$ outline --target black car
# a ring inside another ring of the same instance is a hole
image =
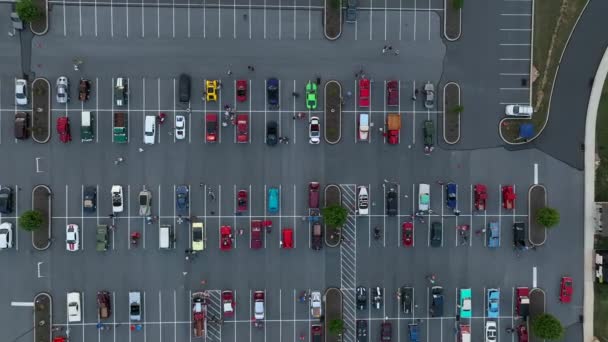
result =
[[[267,99],[268,105],[275,108],[279,106],[279,83],[278,79],[274,78],[272,78],[267,81]]]
[[[185,74],[181,74],[179,78],[179,101],[182,102],[186,103],[190,101],[191,87],[191,81],[190,76]]]
[[[430,240],[431,238],[430,245],[433,247],[441,247],[442,243],[442,224],[439,222],[433,222],[431,226],[431,233]]]
[[[443,304],[444,300],[443,289],[441,286],[434,286],[431,290],[431,300],[430,309],[429,309],[431,317],[443,317]]]
[[[4,214],[8,214],[12,213],[13,209],[13,192],[12,188],[8,187],[4,187],[0,189],[0,213]]]
[[[404,286],[400,288],[400,297],[402,312],[405,314],[409,314],[412,312],[413,304],[413,288]]]
[[[391,341],[392,339],[392,326],[390,322],[382,322],[381,325],[381,341]]]
[[[398,201],[398,196],[396,191],[392,188],[387,192],[386,197],[386,215],[391,216],[395,216],[397,215]]]
[[[350,23],[355,23],[357,20],[357,14],[358,0],[348,0],[347,3],[347,7],[345,11],[346,12],[345,17],[345,22]]]
[[[367,307],[367,289],[364,287],[359,286],[361,287],[357,287],[356,292],[356,301],[357,309],[360,310],[365,310]]]
[[[357,320],[356,322],[357,338],[357,342],[367,342],[368,340],[367,333],[368,335],[368,328],[367,321],[365,320]]]
[[[83,211],[85,212],[94,213],[96,210],[96,201],[97,191],[96,187],[92,186],[87,186],[84,188],[83,195]]]
[[[276,121],[269,121],[267,124],[266,140],[266,144],[273,146],[277,144],[278,138],[278,125]]]

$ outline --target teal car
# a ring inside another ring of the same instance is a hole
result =
[[[310,81],[309,81],[306,86],[306,105],[308,110],[315,110],[317,107],[317,84]]]
[[[471,318],[472,316],[471,288],[470,290],[470,288],[466,289],[461,289],[460,292],[460,299],[459,303],[460,311],[460,317],[463,318]]]
[[[268,191],[268,212],[272,214],[277,213],[279,209],[279,189],[275,187],[271,187]]]

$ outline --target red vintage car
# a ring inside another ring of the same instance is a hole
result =
[[[573,292],[573,279],[570,277],[565,276],[561,278],[560,291],[560,296],[559,298],[561,303],[570,303],[571,301],[572,296]]]
[[[222,305],[223,317],[225,318],[234,316],[235,306],[234,295],[232,291],[228,290],[224,290],[223,292],[222,290]]]
[[[476,184],[474,187],[474,206],[477,211],[486,211],[487,190],[486,186],[482,184]]]
[[[517,315],[525,319],[528,317],[529,313],[530,300],[529,297],[529,288],[525,287],[517,287],[516,290],[516,311]]]
[[[522,324],[517,327],[518,341],[521,342],[528,342],[528,333],[527,328],[525,324]]]
[[[243,102],[247,100],[247,81],[245,80],[237,80],[236,85],[236,93],[237,101],[239,102]]]
[[[387,105],[390,106],[398,106],[399,104],[399,85],[398,81],[394,80],[392,80],[387,83]]]
[[[369,107],[370,105],[370,80],[365,78],[363,78],[359,80],[359,107]]]
[[[411,222],[403,222],[402,227],[402,242],[403,246],[407,247],[411,247],[413,246],[414,236],[414,230],[413,223]]]
[[[220,227],[220,249],[224,251],[229,251],[232,247],[233,238],[232,233],[232,229],[229,225],[225,225]]]
[[[508,210],[510,210],[514,209],[515,205],[516,194],[515,194],[513,185],[506,185],[502,187],[503,207],[504,208]]]
[[[236,125],[237,131],[237,142],[240,143],[248,143],[249,139],[248,116],[247,114],[241,114],[237,115]]]
[[[244,212],[248,210],[248,194],[247,190],[239,190],[237,194],[237,211],[240,212]]]
[[[66,117],[59,117],[57,120],[57,126],[56,126],[59,137],[61,142],[66,143],[70,142],[72,140],[70,130],[70,126],[69,119],[66,115]]]
[[[218,130],[218,115],[216,114],[207,114],[206,117],[205,121],[206,131],[206,141],[210,143],[217,142]]]
[[[293,248],[293,229],[291,228],[283,228],[282,231],[282,241],[281,239],[282,244],[282,248],[286,249],[290,249]]]
[[[251,222],[250,234],[250,247],[253,249],[260,249],[262,246],[262,228],[261,221],[257,220],[255,220]]]

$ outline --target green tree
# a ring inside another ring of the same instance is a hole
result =
[[[464,106],[460,105],[457,105],[452,108],[452,112],[456,113],[460,113],[459,114],[463,112],[464,110]]]
[[[344,330],[344,323],[342,319],[334,319],[329,322],[329,326],[328,328],[330,333],[336,335],[341,334]]]
[[[27,22],[31,22],[41,18],[43,14],[33,2],[32,0],[19,0],[16,4],[16,11],[20,19]]]
[[[558,224],[560,220],[560,216],[559,212],[555,209],[547,207],[545,207],[538,210],[536,214],[537,216],[537,223],[547,228],[550,228]]]
[[[326,224],[336,227],[342,227],[346,221],[348,215],[347,210],[343,207],[339,205],[333,205],[328,207],[323,208],[322,211],[323,218]]]
[[[463,8],[464,0],[453,0],[452,3],[454,9],[458,10]]]
[[[561,339],[564,332],[564,329],[561,324],[559,320],[553,316],[549,314],[541,314],[533,319],[531,323],[531,331],[537,338],[549,340],[556,340]]]
[[[19,220],[20,228],[21,228],[27,231],[32,231],[37,230],[41,227],[43,222],[43,218],[42,214],[38,211],[34,210],[30,210],[23,213]]]

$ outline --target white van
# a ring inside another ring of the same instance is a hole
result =
[[[175,242],[173,227],[170,225],[161,225],[159,228],[159,249],[170,249],[174,248],[174,240]]]
[[[93,114],[89,111],[83,111],[81,115],[81,142],[88,142],[92,141],[95,135],[94,132],[94,118]]]
[[[149,115],[145,117],[144,128],[144,144],[146,144],[151,145],[155,143],[156,117],[155,116],[151,116]]]

